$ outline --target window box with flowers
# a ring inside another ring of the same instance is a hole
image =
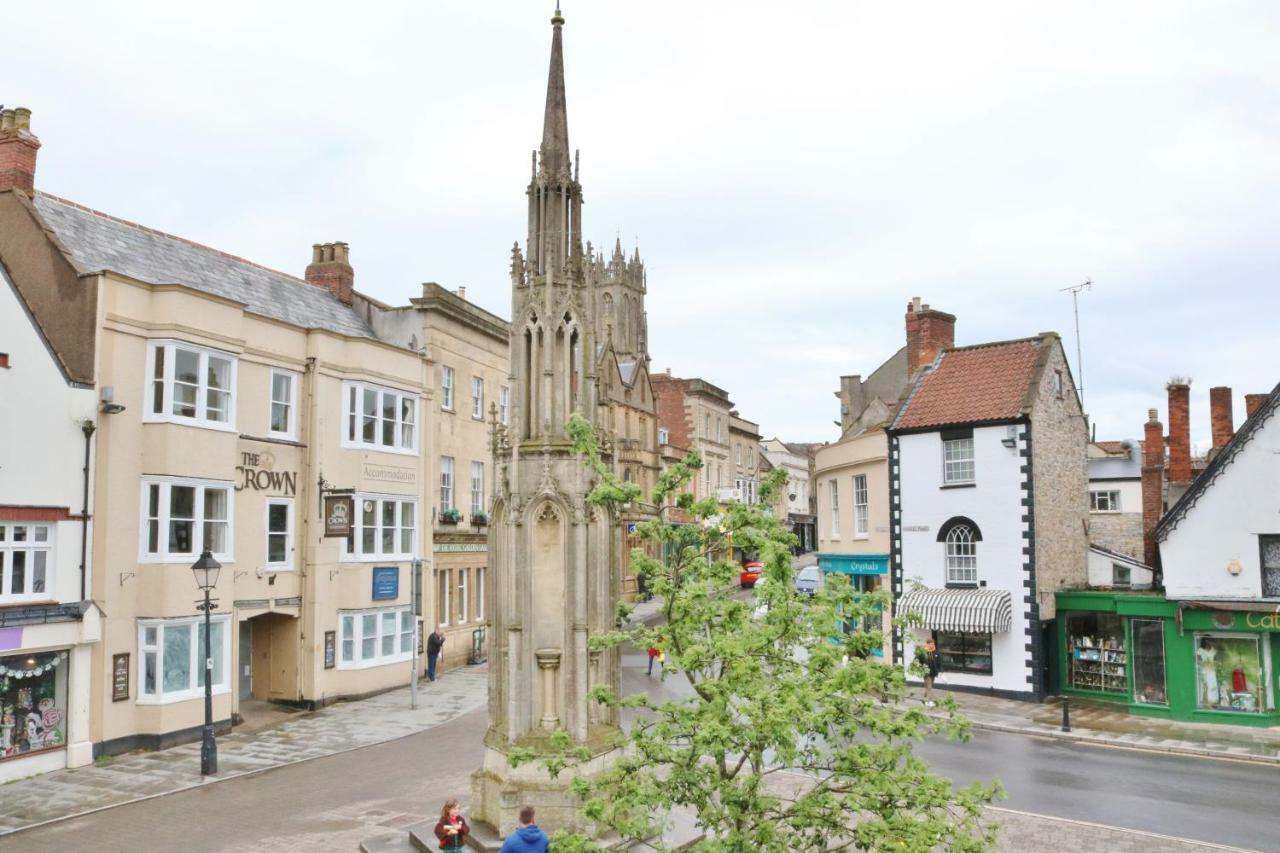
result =
[[[442,524],[451,525],[457,525],[462,519],[462,513],[456,508],[451,508],[440,511],[439,519]]]
[[[471,515],[471,521],[472,525],[477,527],[486,526],[488,522],[488,518],[486,513],[482,511],[474,511]]]

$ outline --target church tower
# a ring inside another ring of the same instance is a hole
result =
[[[542,143],[534,155],[528,189],[528,237],[524,253],[517,244],[512,250],[511,423],[503,428],[491,412],[495,478],[489,536],[490,581],[485,611],[490,614],[489,722],[483,766],[473,774],[473,816],[503,836],[516,829],[519,807],[533,804],[544,829],[586,829],[580,810],[568,791],[573,771],[553,780],[534,763],[511,768],[507,757],[512,746],[541,746],[558,729],[597,752],[582,772],[599,773],[616,754],[608,746],[618,725],[616,711],[588,701],[587,692],[598,683],[620,689],[619,652],[589,650],[590,637],[610,631],[620,586],[617,574],[622,535],[611,511],[586,505],[596,477],[574,453],[564,427],[575,412],[599,426],[594,306],[581,239],[582,193],[568,143],[561,16],[558,7],[554,18]]]

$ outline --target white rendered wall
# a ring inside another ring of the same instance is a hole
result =
[[[1212,597],[1256,598],[1261,596],[1259,534],[1280,534],[1280,413],[1265,422],[1199,497],[1189,511],[1159,545],[1167,596],[1174,600]],[[1240,573],[1234,576],[1228,568],[1238,562]]]
[[[69,386],[5,273],[0,267],[0,351],[8,352],[10,368],[0,368],[0,505],[54,507],[65,508],[77,516],[83,509],[85,439],[81,424],[96,419],[96,391]],[[53,557],[54,576],[48,587],[54,600],[68,602],[80,601],[80,521],[65,521],[55,524],[56,539]]]
[[[1120,501],[1118,513],[1142,513],[1142,498],[1141,479],[1137,480],[1089,480],[1089,492],[1106,491],[1118,491]]]
[[[945,544],[937,541],[939,529],[954,516],[966,516],[978,526],[983,540],[977,544],[978,580],[988,588],[1009,591],[1012,600],[1014,617],[1011,632],[992,635],[993,672],[992,676],[943,672],[937,683],[952,684],[1022,692],[1029,691],[1025,628],[1027,624],[1024,586],[1023,496],[1020,449],[1025,445],[1026,425],[1017,426],[1017,443],[1008,449],[1001,442],[1010,435],[1007,425],[974,428],[975,478],[972,487],[943,488],[943,450],[940,432],[907,434],[899,437],[899,459],[903,592],[909,592],[914,580],[929,588],[940,589],[946,587]],[[926,631],[907,632],[904,661],[913,661],[915,641],[922,641]]]

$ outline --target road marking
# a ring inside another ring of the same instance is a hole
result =
[[[1230,851],[1234,853],[1261,853],[1256,850],[1220,844],[1187,837],[1174,836],[1147,831],[1068,818],[995,806],[986,806],[983,811],[1000,812],[1040,819],[1045,819],[1078,826],[1125,833],[1168,842],[1175,842],[1199,845],[1215,850]]]

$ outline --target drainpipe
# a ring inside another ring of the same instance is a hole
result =
[[[90,517],[89,512],[90,469],[92,438],[96,430],[96,426],[92,420],[85,420],[82,425],[82,430],[85,437],[85,444],[83,478],[82,525],[81,546],[80,575],[80,601],[86,601],[87,565],[87,534]]]

